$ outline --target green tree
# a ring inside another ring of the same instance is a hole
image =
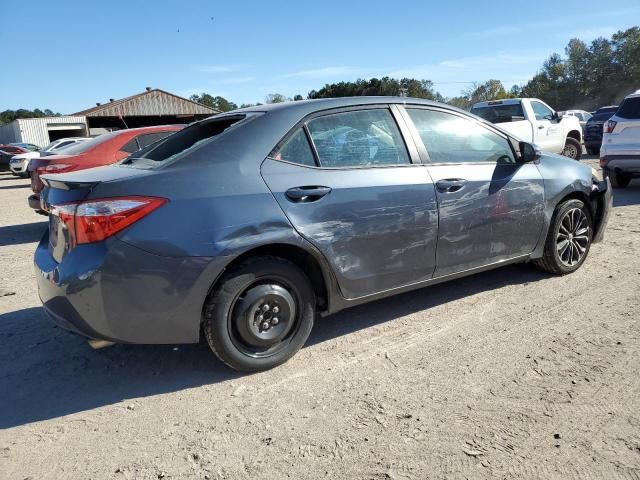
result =
[[[194,94],[189,99],[193,101],[201,104],[218,110],[222,112],[225,112],[237,109],[238,108],[236,104],[227,100],[226,98],[219,96],[213,96],[204,92],[200,95]]]
[[[38,118],[50,116],[61,116],[61,113],[55,113],[49,109],[41,110],[37,108],[34,110],[23,109],[13,110],[7,110],[0,112],[0,124],[5,124],[10,123],[16,119],[29,118]]]
[[[272,94],[268,94],[265,98],[265,103],[270,104],[288,102],[286,101],[291,101],[291,99],[284,96],[284,95],[278,93],[274,93]]]
[[[298,94],[296,94],[293,98],[294,101],[299,101],[303,100],[303,99],[302,95]]]

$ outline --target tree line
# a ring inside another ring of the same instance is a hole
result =
[[[446,98],[436,91],[431,80],[406,78],[396,79],[388,77],[365,79],[327,84],[318,90],[312,90],[306,95],[307,99],[359,96],[405,96],[428,99],[446,103],[468,110],[474,103],[487,100],[523,97],[540,98],[558,110],[577,109],[593,110],[601,106],[617,104],[628,94],[640,88],[640,26],[614,33],[609,39],[600,37],[588,44],[580,39],[570,39],[564,51],[564,56],[554,52],[543,64],[538,72],[526,83],[512,86],[507,90],[500,80],[492,79],[472,85],[458,96]],[[224,111],[235,109],[237,105],[221,97],[215,97],[204,93],[200,96],[194,95],[191,99]],[[276,93],[267,96],[264,103],[277,103],[304,99],[301,94],[292,98]],[[240,105],[240,107],[252,106],[260,103]]]
[[[41,110],[37,108],[34,110],[21,109],[15,110],[5,110],[0,113],[0,125],[10,123],[16,119],[27,118],[36,118],[56,116],[61,116],[61,113],[55,113],[49,109]]]

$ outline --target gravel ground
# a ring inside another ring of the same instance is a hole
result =
[[[0,296],[0,346],[0,479],[16,479],[299,478],[406,479],[454,478],[640,479],[640,180],[614,195],[615,206],[604,242],[594,246],[584,267],[568,277],[551,277],[524,265],[508,267],[354,308],[319,321],[306,348],[287,364],[269,372],[245,376],[232,372],[211,355],[205,346],[118,346],[94,352],[83,339],[53,327],[41,312],[33,278],[32,253],[46,222],[27,208],[28,181],[0,174]]]

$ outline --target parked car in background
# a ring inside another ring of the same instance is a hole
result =
[[[612,105],[610,106],[606,106],[598,108],[595,112],[592,112],[593,115],[604,113],[615,113],[619,107],[617,106],[619,105]]]
[[[560,113],[566,116],[573,116],[577,118],[581,126],[583,135],[584,137],[586,123],[592,116],[592,114],[584,110],[568,110]]]
[[[500,128],[454,107],[424,100],[402,97],[355,97],[264,105],[222,114],[200,121],[112,166],[43,177],[42,206],[50,212],[49,227],[35,253],[39,295],[49,316],[59,325],[100,341],[135,343],[197,343],[201,333],[221,360],[237,370],[256,371],[275,367],[293,356],[307,340],[317,314],[326,315],[354,305],[512,263],[532,261],[540,268],[555,274],[569,274],[582,266],[593,242],[601,241],[611,206],[611,191],[589,166],[555,155],[544,154]]]
[[[11,146],[12,146],[24,149],[26,151],[39,151],[41,147],[38,146],[34,144],[21,142],[17,142],[19,143],[10,143],[6,145]]]
[[[616,112],[604,125],[602,145],[600,151],[600,162],[604,175],[609,177],[614,188],[624,188],[630,183],[631,179],[640,177],[640,90],[624,98]]]
[[[111,164],[123,159],[133,153],[184,128],[184,125],[166,125],[120,130],[104,134],[81,143],[67,147],[64,151],[59,154],[31,159],[28,167],[31,178],[31,186],[33,193],[28,200],[30,206],[37,211],[41,211],[39,194],[43,186],[39,176],[44,173],[59,173],[85,169]]]
[[[515,99],[495,100],[476,103],[471,109],[471,113],[497,125],[521,139],[535,144],[545,151],[561,154],[576,160],[580,159],[582,152],[582,129],[577,118],[573,116],[564,117],[539,99],[531,98],[517,98]]]
[[[588,155],[599,155],[603,134],[603,124],[616,112],[606,112],[604,113],[596,113],[590,118],[585,127],[584,142]]]
[[[50,144],[38,151],[31,151],[16,155],[10,160],[10,168],[13,174],[19,176],[29,176],[28,165],[30,159],[45,156],[56,154],[65,148],[78,143],[90,140],[88,137],[73,137],[69,138],[63,138],[50,143]]]
[[[8,170],[10,165],[10,161],[13,156],[17,154],[27,153],[27,150],[21,147],[14,146],[10,145],[0,145],[0,171]]]

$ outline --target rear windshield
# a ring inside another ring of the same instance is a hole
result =
[[[196,148],[204,142],[222,133],[230,127],[244,119],[247,115],[234,115],[202,121],[192,124],[180,131],[168,137],[150,145],[136,152],[123,161],[121,164],[126,165],[143,168],[152,168],[172,160],[179,155]]]
[[[610,113],[608,112],[614,113],[618,110],[618,106],[611,106],[607,107],[602,107],[597,110],[596,114],[605,113]]]
[[[619,117],[627,119],[640,119],[640,97],[632,97],[624,100],[620,106],[616,114]]]
[[[491,105],[479,107],[473,107],[470,112],[492,123],[504,123],[524,120],[525,118],[521,102],[514,104],[505,104]]]
[[[599,113],[594,115],[589,119],[588,123],[602,122],[606,121],[612,116],[613,116],[614,112],[608,112],[604,113]]]

